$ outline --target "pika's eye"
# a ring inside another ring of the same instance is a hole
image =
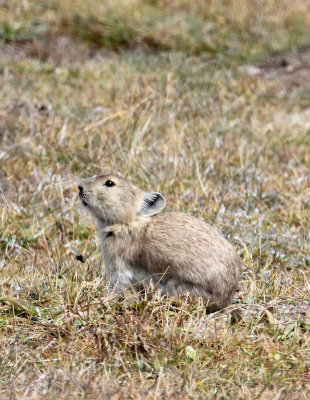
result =
[[[113,181],[109,180],[107,180],[104,185],[110,187],[116,186],[115,185],[115,183]]]

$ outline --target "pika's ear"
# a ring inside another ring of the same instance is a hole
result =
[[[122,174],[118,171],[114,174],[120,178],[125,179],[124,175]]]
[[[165,206],[166,205],[166,201],[165,199],[160,193],[156,192],[147,192],[144,197],[139,211],[138,214],[145,217],[154,215],[161,211]]]

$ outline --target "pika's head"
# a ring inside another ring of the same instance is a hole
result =
[[[154,192],[145,192],[119,175],[110,173],[104,174],[82,182],[78,184],[79,192],[79,196],[83,204],[94,217],[107,224],[127,224],[136,220],[140,217],[149,217],[156,214],[164,208],[166,203],[165,199],[160,193]]]

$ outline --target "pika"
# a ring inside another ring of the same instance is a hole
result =
[[[196,297],[202,297],[207,304],[207,309],[211,312],[221,309],[231,303],[234,294],[237,288],[241,261],[231,244],[214,228],[196,217],[178,212],[159,213],[166,205],[166,199],[158,192],[146,192],[131,183],[120,175],[108,173],[96,177],[79,184],[79,196],[84,206],[96,220],[99,233],[100,244],[110,290],[122,295],[126,289],[131,288],[138,290],[154,287],[160,289],[163,294],[185,294]]]

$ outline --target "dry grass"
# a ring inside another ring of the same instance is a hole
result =
[[[292,11],[289,1],[237,1],[122,1],[123,8],[110,1],[56,1],[44,2],[11,0],[3,3],[0,13],[0,136],[0,250],[0,399],[212,399],[308,399],[310,395],[310,282],[309,266],[310,192],[309,186],[310,132],[309,85],[302,80],[310,70],[310,54],[305,51],[294,53],[278,63],[261,62],[269,55],[293,50],[308,43],[310,25],[308,0],[297,0]],[[217,226],[236,246],[244,262],[240,291],[234,304],[222,312],[206,315],[201,303],[184,299],[137,299],[133,294],[118,304],[109,302],[95,227],[80,206],[74,186],[76,179],[92,175],[105,169],[119,170],[144,188],[161,191],[168,199],[168,208],[194,214]],[[81,263],[75,258],[81,253],[87,262]],[[247,65],[255,61],[262,63],[255,68]]]

